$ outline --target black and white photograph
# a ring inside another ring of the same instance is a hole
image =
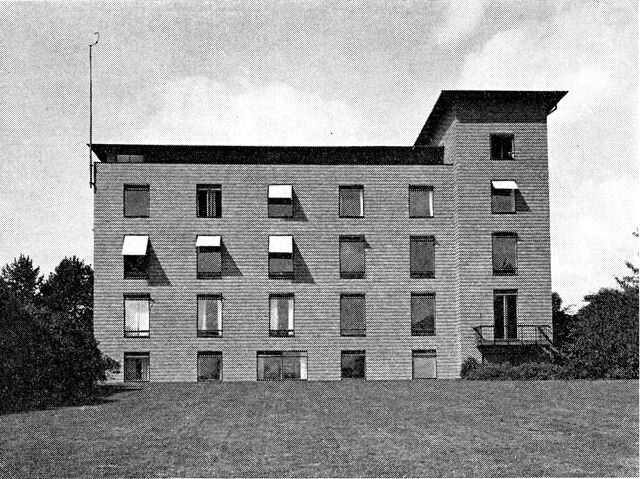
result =
[[[199,477],[639,477],[639,284],[638,3],[633,1],[436,0],[432,1],[224,0],[217,2],[0,2],[0,478]]]

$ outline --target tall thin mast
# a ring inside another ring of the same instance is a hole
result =
[[[93,33],[98,36],[94,43],[89,45],[89,72],[90,76],[89,87],[89,105],[90,109],[89,128],[89,155],[90,183],[89,181],[90,188],[94,187],[93,169],[92,146],[92,119],[93,121],[92,107],[92,47],[98,44],[99,39],[99,35],[98,31]]]

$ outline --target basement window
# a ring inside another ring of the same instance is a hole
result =
[[[355,351],[341,351],[341,379],[365,379],[365,371],[366,353],[362,350]]]
[[[222,380],[222,353],[220,352],[203,351],[197,353],[197,378],[198,382],[214,381],[218,381]]]
[[[437,377],[436,368],[436,350],[412,350],[413,375],[413,379],[434,379]]]
[[[150,356],[148,352],[143,353],[135,352],[124,352],[124,382],[148,382],[150,379]]]
[[[257,379],[261,381],[274,380],[272,381],[289,380],[307,380],[307,351],[257,351]]]

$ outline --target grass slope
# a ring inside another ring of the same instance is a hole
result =
[[[439,476],[590,476],[638,476],[638,381],[465,382],[461,381],[367,382],[341,382],[178,384],[151,384],[139,390],[119,391],[100,404],[0,416],[0,477],[177,476]]]

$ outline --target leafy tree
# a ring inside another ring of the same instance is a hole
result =
[[[574,316],[568,313],[569,307],[562,307],[562,299],[557,292],[552,292],[552,314],[553,336],[553,340],[556,347],[561,348],[567,343],[570,329],[574,320]]]
[[[39,297],[40,289],[43,280],[38,267],[34,268],[32,260],[29,256],[20,255],[17,259],[14,259],[13,263],[3,266],[0,276],[5,282],[6,285],[16,299],[26,305],[35,305]]]

